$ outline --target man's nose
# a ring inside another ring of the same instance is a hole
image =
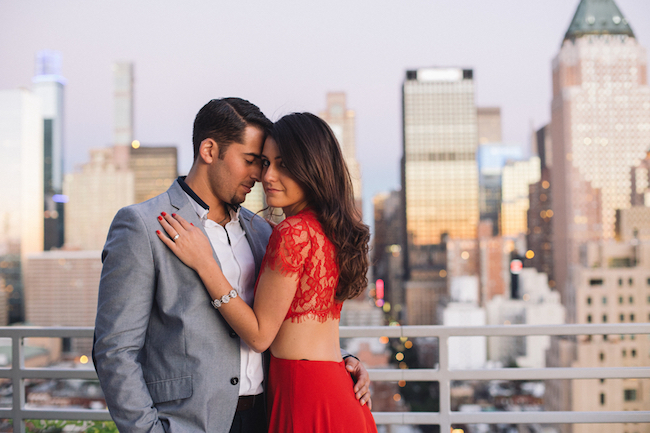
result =
[[[252,171],[251,176],[252,180],[253,179],[257,182],[261,181],[262,175],[262,165],[261,163],[259,164],[255,164],[255,166]]]

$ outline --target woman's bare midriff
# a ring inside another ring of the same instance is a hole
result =
[[[301,318],[300,322],[293,322],[289,319],[284,321],[277,335],[270,348],[273,356],[277,358],[297,360],[302,360],[300,359],[341,362],[341,357],[339,339],[339,319],[330,319],[322,322],[307,316]]]

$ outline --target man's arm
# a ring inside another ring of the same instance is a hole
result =
[[[345,363],[347,370],[351,375],[355,384],[353,389],[355,393],[356,398],[360,401],[361,405],[368,404],[369,409],[372,409],[371,395],[369,387],[370,381],[368,372],[358,358],[342,349],[341,350],[341,354]]]
[[[93,356],[97,371],[110,413],[120,431],[165,433],[145,382],[138,356],[144,344],[155,292],[155,272],[150,242],[145,225],[139,215],[131,208],[124,208],[118,212],[112,223],[102,255],[103,266],[99,289]]]

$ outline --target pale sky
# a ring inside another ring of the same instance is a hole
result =
[[[88,160],[88,149],[112,144],[112,61],[132,61],[135,65],[135,137],[144,144],[175,145],[179,147],[179,172],[186,173],[190,169],[192,121],[199,108],[213,97],[240,96],[255,103],[273,120],[293,111],[318,112],[324,108],[327,91],[345,91],[357,117],[357,154],[363,174],[366,219],[372,218],[370,200],[378,192],[399,188],[399,159],[401,155],[401,88],[406,70],[436,66],[474,68],[478,106],[501,106],[504,143],[528,145],[530,131],[550,121],[551,67],[579,0],[337,0],[313,2],[302,0],[183,1],[153,0],[76,1],[68,0],[0,0],[0,89],[30,88],[36,51],[43,49],[60,50],[63,58],[62,75],[68,80],[65,92],[65,172]],[[642,46],[650,47],[650,0],[616,0]]]

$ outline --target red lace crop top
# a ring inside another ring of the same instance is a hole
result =
[[[336,259],[336,249],[324,233],[321,225],[313,211],[306,209],[297,214],[287,218],[275,227],[270,237],[265,256],[262,263],[261,273],[267,268],[281,272],[284,276],[293,275],[298,275],[298,285],[295,295],[285,319],[290,319],[294,322],[300,322],[302,318],[309,316],[323,323],[330,318],[339,320],[342,306],[342,302],[336,300],[335,296],[339,278],[339,271]]]

